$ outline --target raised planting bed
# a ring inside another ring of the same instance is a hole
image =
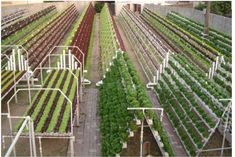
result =
[[[91,36],[93,21],[94,21],[95,11],[94,7],[90,4],[89,5],[86,9],[85,9],[80,18],[78,22],[78,25],[76,29],[76,32],[71,34],[73,38],[71,42],[71,38],[69,38],[67,44],[70,46],[78,46],[80,49],[84,54],[84,61],[86,60],[88,50]],[[82,55],[78,49],[74,48],[72,48],[72,54],[73,54],[78,58],[80,62],[83,62],[83,60]]]
[[[168,19],[183,29],[187,31],[192,34],[199,39],[204,40],[204,42],[220,52],[227,57],[228,57],[227,59],[231,61],[231,53],[232,49],[231,44],[231,37],[227,37],[229,36],[223,34],[220,32],[210,29],[209,34],[210,35],[205,38],[201,38],[203,37],[202,34],[204,30],[204,26],[192,20],[182,16],[177,13],[173,12],[172,12],[167,15],[167,19]]]
[[[74,5],[71,5],[64,11],[49,23],[47,24],[46,28],[43,28],[32,37],[26,42],[22,45],[26,47],[26,49],[29,53],[28,56],[29,64],[30,68],[32,71],[38,67],[44,57],[49,53],[51,48],[57,45],[61,42],[64,36],[71,26],[77,16],[77,11]],[[12,84],[5,88],[9,89],[12,89]],[[26,70],[21,73],[26,74]],[[45,62],[41,64],[44,66]],[[52,47],[47,46],[49,45],[52,46]],[[23,54],[26,56],[26,53]],[[37,74],[39,73],[34,73]]]
[[[126,53],[122,54],[118,54],[117,59],[113,60],[113,64],[110,68],[110,71],[106,73],[106,76],[100,89],[100,113],[101,121],[102,147],[102,155],[106,156],[111,155],[119,154],[122,150],[122,143],[127,142],[129,133],[130,130],[135,132],[137,130],[136,123],[136,119],[144,120],[144,116],[141,111],[132,112],[127,110],[127,107],[151,107],[152,105],[146,94],[146,92],[135,70]],[[171,156],[174,155],[172,148],[169,142],[168,138],[164,133],[163,129],[159,120],[153,111],[147,111],[145,114],[148,119],[153,119],[154,129],[159,130],[159,134],[164,144],[164,148]]]
[[[48,90],[39,90],[35,95],[24,116],[30,116],[34,122],[34,126],[36,134],[45,133],[57,133],[62,134],[71,133],[71,128],[69,125],[69,120],[71,112],[71,105],[60,92],[56,91]],[[73,103],[75,97],[76,99],[77,82],[71,73],[67,70],[52,70],[47,77],[45,82],[42,88],[50,88],[54,89],[59,88]],[[75,74],[77,77],[79,74],[79,70],[73,71]],[[21,120],[16,127],[17,130],[22,123]],[[76,105],[72,104],[74,110]]]
[[[102,71],[102,73],[104,76],[107,69],[108,71],[111,62],[112,60],[116,55],[116,51],[120,48],[119,45],[115,30],[113,24],[111,15],[107,4],[105,4],[100,14],[100,29],[99,33],[100,41],[101,60]]]
[[[146,10],[146,11],[143,12],[142,16],[144,20],[156,30],[161,32],[162,34],[166,36],[168,40],[170,40],[181,49],[181,53],[187,57],[192,63],[198,65],[203,72],[207,73],[209,68],[212,64],[212,62],[215,58],[207,56],[207,54],[203,53],[202,52],[198,50],[193,46],[188,43],[190,41],[188,38],[186,42],[184,39],[169,28],[165,25],[161,23],[163,22],[159,20],[158,15],[156,18],[156,15],[151,12]]]

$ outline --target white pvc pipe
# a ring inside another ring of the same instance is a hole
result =
[[[69,68],[71,68],[71,50],[69,48],[68,52],[69,56]]]
[[[21,71],[22,70],[21,65],[21,60],[20,49],[18,49],[18,60],[19,70]]]
[[[28,69],[27,65],[27,61],[24,61],[25,68],[23,69],[26,70]]]
[[[12,54],[13,58],[13,71],[16,71],[16,62],[15,53],[15,49],[13,49],[13,56]]]
[[[142,119],[141,126],[141,131],[140,144],[140,157],[144,156],[143,155],[143,123],[144,123]],[[143,110],[143,112],[144,112],[144,111]]]
[[[159,71],[157,70],[156,75],[157,81],[158,83],[159,77]]]
[[[21,133],[23,132],[23,130],[25,127],[27,123],[30,119],[30,117],[26,117],[26,118],[21,126],[14,139],[7,152],[5,155],[5,157],[9,157],[10,156],[12,151],[15,147],[15,145],[19,138]]]
[[[162,71],[162,64],[160,64],[160,68],[158,69],[161,71],[159,71],[161,75]]]
[[[219,57],[219,56],[216,57],[215,69],[216,71],[218,67]]]
[[[20,61],[22,69],[24,71],[25,70],[24,61],[23,55],[21,55],[21,63]]]
[[[211,68],[209,68],[209,73],[208,76],[210,80],[211,78]]]
[[[66,68],[66,64],[65,55],[65,50],[63,50],[63,64],[64,68]]]
[[[72,55],[72,70],[74,70],[74,57]]]
[[[12,64],[13,60],[13,56],[11,54],[10,59],[10,70],[13,70],[13,62]]]
[[[212,69],[211,78],[213,78],[215,70],[215,62],[213,62]]]
[[[62,54],[60,57],[61,69],[63,68],[63,61]]]

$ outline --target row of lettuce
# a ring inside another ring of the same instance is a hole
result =
[[[79,84],[79,79],[78,79],[80,72],[79,70],[52,70],[46,77],[43,84],[43,88],[60,89],[69,99],[72,103],[71,105],[68,100],[57,90],[39,90],[34,96],[32,102],[29,106],[25,114],[30,116],[34,122],[35,130],[36,133],[55,133],[64,134],[71,133],[71,128],[70,126],[72,122],[71,119],[71,111],[74,119],[75,109],[78,102],[77,97],[77,91]],[[68,46],[72,45],[72,41],[74,38],[78,38],[76,32],[79,32],[81,22],[84,20],[86,14],[92,6],[86,6],[81,14],[73,24],[70,30],[69,35],[64,42],[64,46]],[[15,128],[18,129],[22,122],[21,120]],[[81,46],[79,45],[73,45],[74,46]],[[72,104],[72,112],[71,110],[71,106]]]
[[[157,97],[167,113],[169,118],[181,140],[189,155],[193,156],[197,155],[197,151],[203,148],[205,142],[209,139],[213,129],[220,118],[222,118],[224,111],[228,104],[227,102],[220,102],[220,99],[228,98],[232,95],[231,82],[232,78],[231,73],[231,48],[231,38],[215,31],[211,29],[208,38],[202,39],[200,35],[202,32],[202,26],[188,19],[183,17],[176,13],[170,13],[166,19],[148,9],[146,7],[141,16],[152,28],[174,48],[176,46],[175,50],[179,50],[179,54],[170,56],[168,67],[164,71],[158,84],[155,88]],[[225,63],[220,64],[213,79],[209,79],[205,74],[213,61],[214,61],[216,56],[221,56],[221,55],[225,57]]]
[[[127,110],[128,107],[153,107],[146,93],[146,91],[139,78],[136,71],[127,54],[120,50],[118,50],[119,44],[116,37],[115,31],[114,31],[110,13],[107,5],[105,5],[102,10],[100,16],[100,35],[102,63],[105,67],[104,72],[105,76],[103,80],[102,84],[100,88],[100,101],[99,105],[101,121],[100,127],[101,131],[102,138],[101,145],[102,152],[102,156],[113,156],[121,153],[123,147],[123,143],[126,143],[129,135],[131,131],[135,132],[138,128],[136,122],[138,120],[144,120],[145,118],[153,120],[153,128],[158,131],[161,140],[164,146],[164,150],[171,156],[175,155],[169,141],[168,137],[165,132],[160,121],[155,112],[151,111],[147,111],[144,116],[140,111],[136,112],[132,112]]]

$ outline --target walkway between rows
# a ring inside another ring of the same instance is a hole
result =
[[[95,17],[96,26],[95,29],[93,48],[90,64],[90,70],[88,79],[92,82],[92,84],[88,86],[85,87],[83,91],[84,91],[83,101],[80,105],[80,126],[74,129],[75,139],[76,139],[74,147],[75,152],[75,156],[101,156],[100,140],[99,123],[98,105],[99,97],[99,90],[95,87],[96,81],[97,83],[100,79],[100,73],[99,64],[100,59],[99,40],[99,16],[98,13]]]

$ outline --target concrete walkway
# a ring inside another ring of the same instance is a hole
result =
[[[96,26],[95,28],[93,48],[91,59],[90,70],[88,78],[92,83],[91,85],[87,86],[84,90],[84,94],[83,101],[80,105],[80,125],[79,127],[74,129],[74,133],[76,141],[75,140],[74,149],[75,156],[101,156],[100,138],[99,125],[99,116],[98,112],[99,108],[98,102],[99,96],[99,90],[95,87],[96,82],[100,81],[100,59],[99,38],[99,14],[95,15],[96,21]]]

